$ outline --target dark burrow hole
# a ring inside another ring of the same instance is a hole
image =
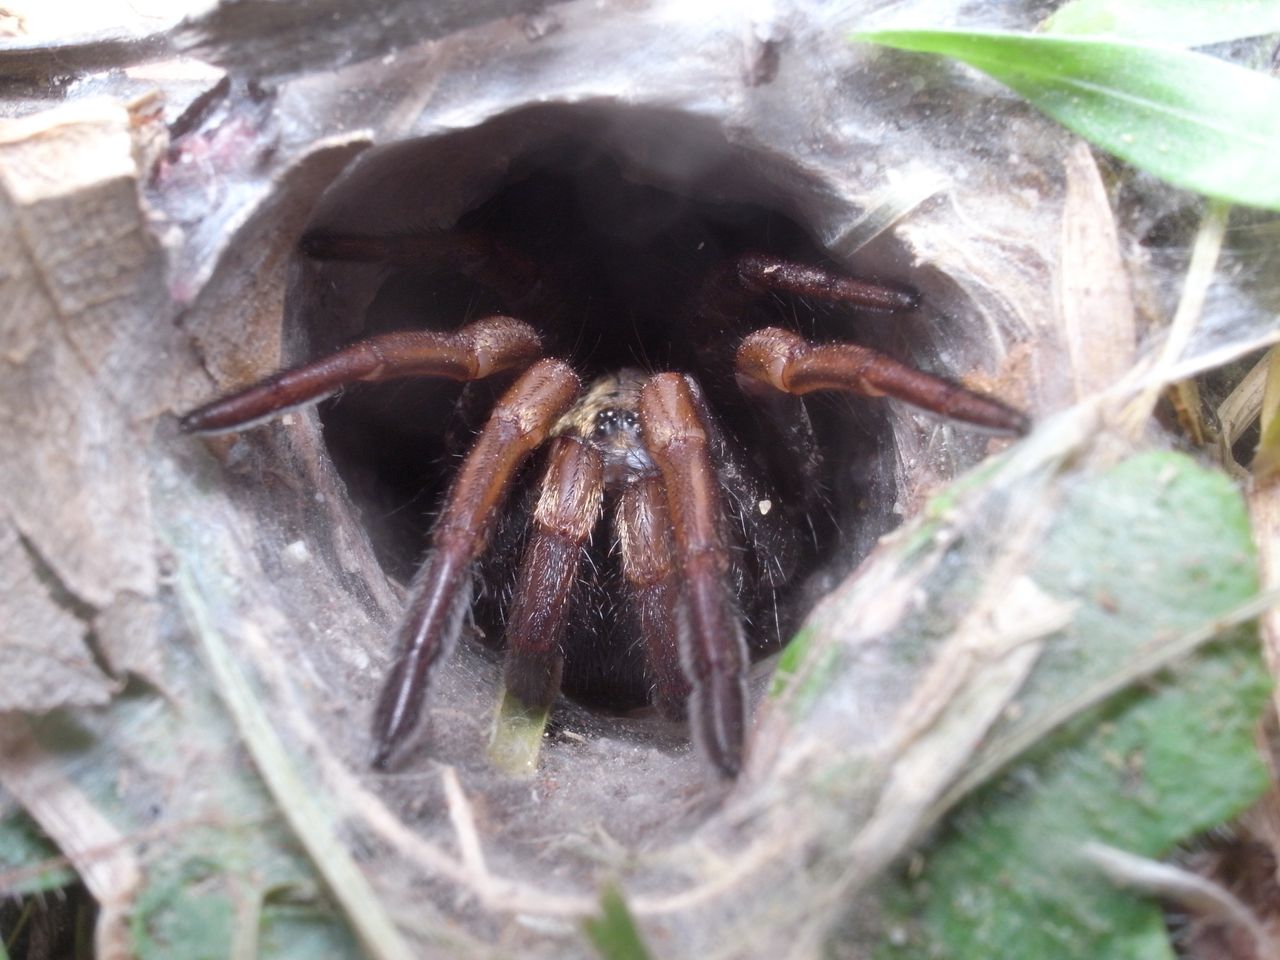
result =
[[[731,362],[741,335],[763,326],[780,324],[815,339],[851,339],[908,359],[911,318],[893,318],[781,296],[758,297],[743,313],[738,331],[716,344],[711,360],[691,332],[698,319],[689,309],[706,277],[742,252],[758,252],[838,268],[796,221],[764,204],[723,197],[717,183],[761,179],[748,158],[724,148],[683,185],[647,175],[643,168],[590,136],[557,134],[530,148],[521,148],[444,230],[450,238],[481,233],[532,266],[529,283],[490,263],[450,264],[451,256],[407,255],[377,266],[323,263],[300,252],[291,292],[293,317],[305,328],[315,303],[348,281],[363,288],[360,316],[306,328],[307,351],[314,355],[354,338],[414,328],[451,328],[496,313],[530,322],[545,338],[549,354],[570,361],[586,382],[623,366],[694,373],[725,430],[740,443],[753,467],[772,477],[777,456],[733,380]],[[407,582],[426,548],[433,520],[467,442],[511,376],[466,386],[423,379],[353,387],[320,407],[326,442],[388,575]],[[806,401],[824,456],[819,507],[798,517],[807,553],[784,594],[760,604],[744,599],[751,640],[761,652],[778,648],[811,605],[897,521],[890,509],[897,495],[887,407],[883,402],[841,396],[814,396]],[[331,189],[301,248],[321,251],[333,235],[440,236],[440,222],[424,214],[416,225],[412,213],[380,216],[389,196],[412,196],[433,180],[433,156],[466,166],[466,151],[492,151],[493,137],[470,135],[449,150],[423,146],[417,159],[405,144],[386,173],[348,176]],[[520,558],[525,519],[543,459],[535,453],[517,480],[510,512],[494,539],[474,614],[494,646],[501,643],[503,613]],[[576,618],[597,621],[606,634],[621,605],[606,589],[580,597]],[[633,708],[634,688],[606,686],[585,699],[600,707]],[[610,535],[605,523],[595,538],[593,564],[609,563]],[[800,492],[779,488],[780,502]]]

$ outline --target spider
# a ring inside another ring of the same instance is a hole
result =
[[[808,395],[820,391],[889,398],[1006,435],[1025,432],[1027,417],[1008,405],[913,368],[866,346],[772,324],[753,329],[760,301],[778,296],[876,312],[907,313],[919,305],[916,293],[854,278],[821,264],[761,251],[746,234],[739,213],[710,205],[689,217],[671,196],[600,171],[596,166],[529,176],[443,233],[366,234],[316,230],[302,237],[302,253],[315,259],[413,265],[459,277],[492,295],[503,310],[446,328],[381,333],[270,377],[185,415],[182,430],[204,434],[238,430],[337,393],[350,384],[408,378],[443,378],[461,383],[449,448],[464,454],[444,493],[425,557],[409,585],[393,663],[373,715],[373,765],[386,769],[417,726],[432,673],[454,647],[468,613],[505,625],[505,694],[530,711],[548,711],[561,691],[583,702],[618,710],[649,706],[666,718],[688,721],[690,736],[714,773],[731,780],[743,763],[748,713],[745,678],[750,659],[778,646],[796,615],[797,586],[820,552],[817,533],[830,477]],[[566,221],[565,210],[596,207],[604,212]]]

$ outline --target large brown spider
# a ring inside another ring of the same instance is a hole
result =
[[[776,647],[796,616],[789,599],[817,553],[826,484],[821,444],[803,396],[821,390],[890,398],[1003,433],[1023,433],[1028,421],[1014,409],[857,344],[813,340],[777,325],[751,330],[759,299],[772,294],[880,312],[911,311],[917,295],[751,248],[735,215],[653,216],[671,197],[632,183],[612,188],[609,227],[553,226],[565,203],[583,205],[581,171],[530,180],[470,214],[453,231],[384,237],[315,231],[303,239],[303,252],[317,259],[430,265],[494,291],[505,311],[452,329],[384,333],[276,375],[184,416],[181,429],[201,434],[240,429],[294,407],[317,402],[356,382],[413,377],[446,378],[467,384],[458,402],[470,446],[448,485],[425,558],[409,587],[396,658],[374,714],[374,764],[384,768],[415,728],[434,666],[451,651],[473,602],[505,620],[505,682],[508,694],[529,711],[547,710],[561,691],[589,704],[625,709],[651,703],[663,717],[688,719],[693,740],[717,772],[733,778],[742,764],[747,716],[745,677],[751,654]],[[490,404],[484,423],[464,423],[477,404]],[[534,452],[541,453],[540,480],[525,465]],[[503,553],[523,552],[515,568]]]

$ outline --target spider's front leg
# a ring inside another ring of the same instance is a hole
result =
[[[623,571],[639,634],[644,644],[646,662],[652,684],[652,702],[662,716],[674,720],[685,718],[690,688],[682,667],[677,638],[678,584],[670,534],[670,522],[661,475],[645,475],[627,484],[619,498],[615,511],[615,522]]]
[[[452,649],[471,599],[474,564],[487,543],[516,471],[532,450],[544,442],[554,424],[571,405],[582,387],[577,376],[564,362],[540,360],[519,377],[498,402],[467,455],[451,487],[435,527],[428,555],[410,587],[406,613],[398,634],[398,656],[385,683],[374,717],[374,765],[385,768],[417,723],[432,666]]]
[[[724,777],[734,777],[741,768],[746,726],[746,683],[747,652],[740,615],[729,584],[731,563],[722,528],[724,512],[717,475],[709,454],[709,421],[695,386],[681,374],[667,373],[652,376],[641,389],[639,412],[647,446],[661,474],[669,516],[675,568],[681,578],[674,619],[681,663],[691,687],[688,712],[694,740]]]
[[[564,660],[562,641],[583,549],[599,518],[604,494],[604,471],[600,452],[574,436],[562,435],[553,439],[533,518],[534,528],[520,567],[515,598],[508,617],[507,650],[504,674],[506,690],[526,709],[537,712],[548,710],[559,692]]]

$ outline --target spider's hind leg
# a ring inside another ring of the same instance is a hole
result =
[[[313,260],[415,267],[433,266],[471,277],[499,294],[509,310],[521,310],[528,296],[539,289],[543,274],[536,262],[496,236],[480,229],[454,229],[456,230],[381,235],[313,230],[304,235],[300,244],[301,251]]]
[[[875,282],[852,277],[836,270],[761,253],[745,253],[734,258],[710,275],[697,292],[692,304],[693,311],[699,318],[703,336],[713,339],[719,332],[740,329],[750,303],[765,294],[784,293],[872,311],[898,313],[909,311],[919,306],[920,298],[915,291],[885,286]]]
[[[774,292],[782,292],[865,309],[888,312],[910,311],[919,305],[920,297],[914,291],[885,286],[876,282],[852,277],[838,271],[758,253],[740,255],[733,263],[731,275],[744,291],[756,295]]]

